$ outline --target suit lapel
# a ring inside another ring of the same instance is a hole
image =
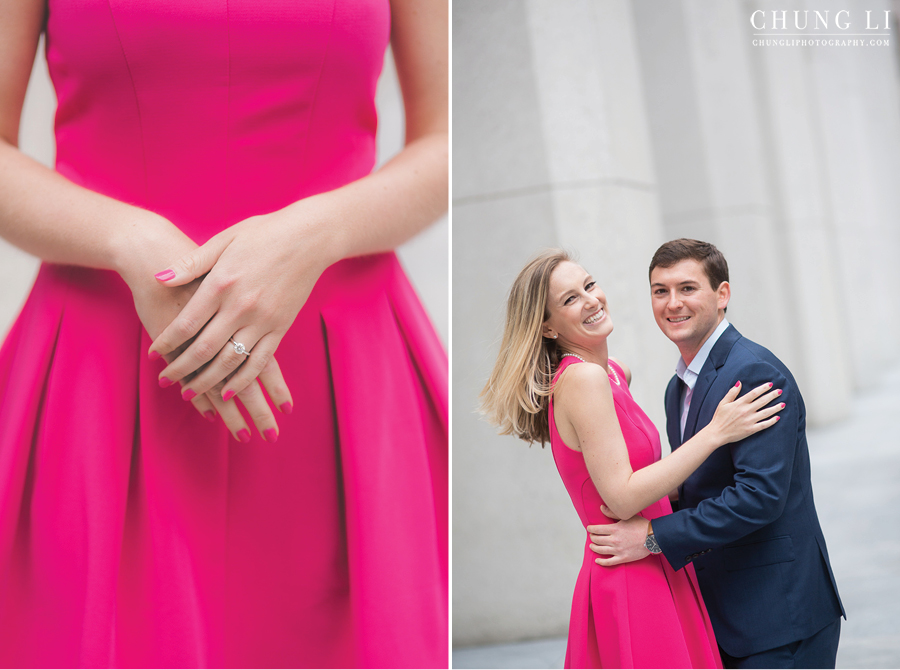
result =
[[[667,434],[670,446],[672,450],[677,449],[682,443],[680,432],[680,404],[682,384],[677,375],[673,375],[666,390],[665,399],[665,408],[667,420]]]
[[[696,431],[696,427],[699,410],[712,384],[715,380],[717,376],[717,369],[711,365],[709,358],[701,370],[700,375],[695,385],[691,399],[690,406],[686,422],[684,436],[686,440],[694,435]]]
[[[686,422],[684,437],[688,439],[696,433],[699,410],[718,375],[718,369],[722,367],[734,344],[742,335],[730,324],[713,347],[702,368],[693,392]]]

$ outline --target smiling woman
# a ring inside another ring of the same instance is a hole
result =
[[[663,460],[657,430],[631,396],[629,368],[608,356],[608,339],[614,328],[606,296],[591,275],[561,250],[551,249],[536,256],[519,274],[510,290],[504,334],[498,359],[482,394],[482,410],[501,431],[529,441],[550,442],[556,465],[584,527],[635,517],[647,531],[650,520],[672,512],[667,495],[719,447],[774,425],[782,405],[765,408],[779,393],[766,383],[737,399],[740,383],[725,395],[711,424]],[[712,629],[691,565],[676,573],[659,555],[651,532],[641,558],[596,558],[587,539],[571,612],[566,667],[722,667]],[[622,611],[639,612],[639,617],[621,618]]]

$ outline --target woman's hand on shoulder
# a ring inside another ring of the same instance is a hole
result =
[[[710,430],[718,446],[742,440],[758,432],[774,425],[780,418],[776,415],[785,407],[785,403],[770,404],[781,395],[782,389],[774,389],[772,383],[762,384],[739,398],[742,383],[738,381],[736,385],[729,390],[720,402],[712,420],[704,430]]]

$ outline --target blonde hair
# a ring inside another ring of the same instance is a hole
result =
[[[558,351],[556,341],[542,337],[542,324],[548,317],[547,301],[551,274],[561,263],[573,260],[566,251],[559,249],[547,249],[536,256],[521,270],[512,285],[507,302],[506,320],[499,354],[489,379],[481,393],[481,413],[505,435],[510,434],[530,443],[539,442],[543,444],[549,441],[549,426],[548,405],[553,374],[558,364]]]

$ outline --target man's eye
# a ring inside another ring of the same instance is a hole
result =
[[[688,292],[692,292],[696,290],[695,287],[687,286],[683,288],[683,291]]]

